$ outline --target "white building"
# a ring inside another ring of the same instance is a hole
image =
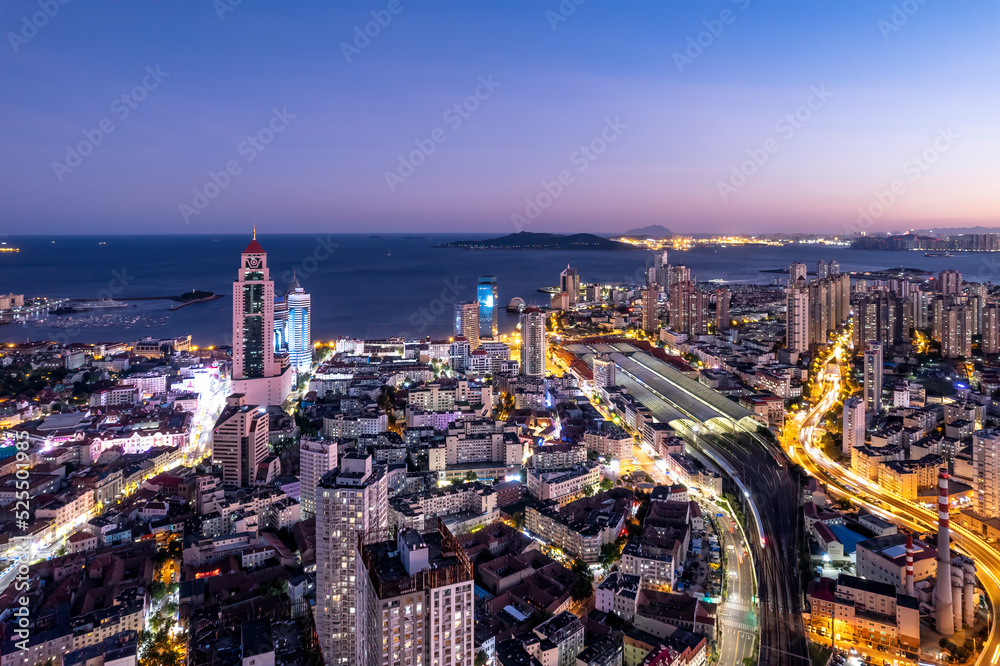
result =
[[[358,574],[357,552],[359,532],[371,532],[387,529],[388,495],[386,471],[384,467],[374,465],[373,457],[350,453],[343,458],[339,467],[326,474],[321,480],[317,490],[316,568],[316,627],[324,662],[331,665],[364,666],[369,663],[366,652],[371,646],[357,637],[358,607],[356,578]]]
[[[308,519],[316,515],[316,492],[319,482],[326,473],[338,466],[338,445],[336,440],[319,440],[302,437],[299,444],[300,467],[300,498],[302,519]]]
[[[865,401],[860,397],[853,397],[845,401],[843,405],[842,426],[842,452],[846,455],[850,455],[851,449],[865,444]]]
[[[385,666],[472,666],[474,658],[474,586],[472,565],[459,543],[444,526],[440,525],[438,531],[423,534],[407,529],[399,530],[396,541],[382,541],[364,546],[358,562],[358,651],[366,654],[364,663]]]
[[[976,510],[980,515],[990,518],[1000,517],[1000,430],[992,429],[978,430],[974,435],[972,450],[973,483],[976,502]]]
[[[311,338],[311,296],[304,291],[293,271],[293,277],[286,293],[285,301],[287,306],[286,333],[285,338],[288,346],[289,361],[299,374],[308,372],[311,368],[313,357],[313,348]]]
[[[536,306],[528,307],[520,316],[521,336],[521,352],[520,365],[522,374],[532,376],[544,377],[545,373],[546,341],[546,326],[545,315]]]

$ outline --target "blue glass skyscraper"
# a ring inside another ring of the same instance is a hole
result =
[[[482,276],[478,278],[477,293],[477,301],[479,305],[479,338],[495,338],[498,333],[497,308],[498,295],[497,288],[497,278],[493,276]]]

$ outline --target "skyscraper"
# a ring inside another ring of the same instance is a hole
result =
[[[864,355],[864,385],[863,392],[865,404],[865,411],[868,416],[876,416],[882,412],[883,362],[883,354],[882,343],[873,340],[868,342]]]
[[[809,292],[804,276],[800,278],[786,289],[786,347],[793,351],[801,353],[808,351],[810,334],[809,317]]]
[[[985,306],[983,311],[982,332],[982,353],[987,354],[1000,354],[1000,304],[994,303],[990,303]]]
[[[292,374],[289,366],[283,365],[281,357],[275,355],[274,282],[270,279],[266,253],[257,241],[254,233],[253,239],[241,255],[241,266],[233,286],[233,360],[232,391],[246,395],[246,403],[264,405],[281,404],[291,391]]]
[[[962,287],[962,277],[959,271],[949,269],[939,273],[939,278],[938,289],[940,293],[944,295],[961,293]]]
[[[807,268],[805,264],[800,262],[795,262],[789,265],[789,278],[788,285],[793,286],[798,282],[799,278],[808,281],[807,272]]]
[[[865,441],[865,401],[860,397],[855,396],[846,400],[843,405],[842,424],[842,453],[849,456],[852,448],[863,445]]]
[[[561,291],[569,294],[569,302],[571,306],[578,302],[580,289],[580,280],[577,271],[568,264],[566,268],[560,275],[560,285]]]
[[[708,304],[709,300],[707,294],[698,288],[694,282],[688,281],[674,283],[671,287],[669,294],[669,325],[672,330],[693,335],[701,335],[707,333],[708,311]]]
[[[258,466],[269,454],[269,418],[264,408],[257,405],[248,404],[244,394],[233,394],[227,398],[225,407],[216,421],[212,432],[213,461],[222,466],[222,478],[224,483],[245,487],[266,481],[258,478]]]
[[[995,518],[1000,517],[1000,431],[993,429],[985,429],[974,432],[972,451],[973,483],[975,495],[975,511],[988,518]]]
[[[659,293],[659,288],[654,284],[650,284],[642,288],[642,329],[648,333],[652,333],[656,331],[658,325],[657,312],[657,305]]]
[[[357,559],[359,534],[368,535],[371,542],[388,530],[388,489],[385,466],[374,464],[373,456],[351,452],[345,455],[339,467],[325,474],[317,486],[316,565],[316,628],[325,665],[365,666],[379,661],[370,661],[370,650],[381,652],[381,645],[358,639],[358,620],[357,577],[362,570]]]
[[[470,351],[476,350],[479,346],[479,333],[480,329],[479,314],[480,307],[478,301],[461,301],[454,304],[454,333],[456,337],[464,337],[469,343]]]
[[[817,263],[817,267],[816,274],[817,279],[823,279],[829,276],[829,272],[828,265],[824,260],[820,259]]]
[[[306,520],[316,515],[317,506],[316,497],[317,487],[321,478],[328,472],[338,466],[338,440],[319,440],[306,437],[301,437],[299,447],[300,471],[299,475],[300,485],[300,501],[302,520]]]
[[[545,316],[537,306],[530,306],[520,315],[521,334],[520,371],[522,375],[543,377],[545,373],[546,339],[546,321]]]
[[[498,334],[497,303],[498,299],[497,278],[493,276],[481,276],[478,281],[477,290],[477,299],[479,306],[479,338],[496,338]]]
[[[716,332],[720,332],[728,330],[731,326],[731,321],[729,312],[731,297],[731,291],[727,288],[723,287],[716,290],[716,315],[715,326]]]
[[[285,338],[287,346],[290,364],[295,368],[298,373],[306,373],[311,369],[313,357],[313,350],[311,338],[311,297],[301,286],[294,271],[293,276],[285,295],[287,313]]]
[[[972,353],[972,338],[974,329],[972,308],[967,305],[954,305],[944,309],[942,316],[942,334],[941,338],[942,356],[946,358],[969,357]]]
[[[405,528],[399,530],[396,538],[362,545],[358,573],[358,642],[370,646],[369,663],[384,666],[472,666],[474,657],[474,586],[472,565],[465,551],[440,520],[437,531],[424,534]]]

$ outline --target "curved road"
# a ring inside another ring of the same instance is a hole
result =
[[[812,443],[820,421],[830,411],[840,392],[843,346],[838,345],[822,364],[837,361],[838,372],[824,372],[822,378],[824,391],[822,399],[800,418],[799,441],[806,456],[795,447],[789,446],[787,451],[792,460],[800,464],[811,474],[833,486],[856,504],[895,522],[902,522],[923,531],[937,531],[937,513],[883,491],[880,487],[861,477],[831,459]],[[979,582],[994,606],[1000,599],[1000,554],[965,528],[951,521],[952,546],[975,559]],[[994,615],[990,633],[983,649],[975,663],[979,666],[1000,664],[1000,641]],[[849,483],[867,493],[862,496],[846,487]],[[867,499],[877,500],[881,505]]]

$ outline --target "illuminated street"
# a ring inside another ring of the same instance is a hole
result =
[[[784,444],[791,459],[800,464],[811,474],[824,481],[839,494],[877,515],[912,529],[933,532],[937,530],[937,513],[899,498],[830,459],[814,442],[820,422],[838,400],[841,391],[842,375],[846,363],[848,335],[839,338],[832,352],[815,366],[822,369],[827,363],[836,362],[839,372],[821,372],[819,378],[822,395],[821,399],[807,411],[797,416],[798,433],[797,442],[787,437]],[[953,547],[975,559],[979,581],[993,604],[1000,598],[1000,555],[992,547],[952,521],[951,528]],[[1000,638],[993,623],[987,642],[975,664],[1000,664]],[[864,490],[863,494],[851,490],[851,485]],[[876,657],[885,653],[873,652]]]

